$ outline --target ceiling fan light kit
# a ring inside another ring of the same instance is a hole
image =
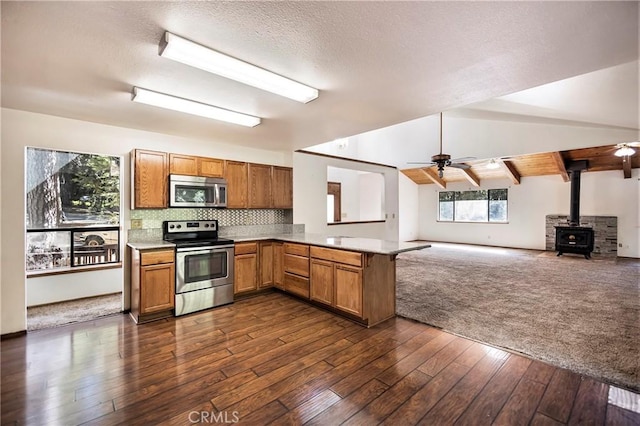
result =
[[[500,168],[500,164],[494,159],[491,159],[487,165],[486,166],[487,169],[496,169]]]
[[[165,58],[171,59],[196,68],[264,90],[299,102],[306,103],[318,98],[318,90],[256,66],[216,51],[166,31],[160,46],[159,55]]]
[[[628,145],[624,144],[623,146],[620,146],[614,154],[615,156],[620,157],[631,156],[635,154],[635,150]]]
[[[133,87],[132,101],[145,104],[208,118],[249,127],[254,127],[261,123],[261,118],[236,112],[210,105],[165,94],[137,87]]]

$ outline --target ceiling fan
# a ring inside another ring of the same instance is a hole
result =
[[[623,142],[625,143],[620,143],[614,146],[616,150],[614,153],[615,156],[620,157],[625,157],[634,155],[635,151],[634,147],[640,147],[640,142]]]
[[[442,127],[443,115],[444,114],[440,113],[440,132],[439,145],[440,149],[439,154],[432,156],[430,162],[408,162],[408,164],[425,164],[430,166],[434,165],[437,166],[438,174],[441,179],[443,176],[444,167],[452,167],[462,169],[468,169],[472,166],[462,163],[464,161],[470,161],[475,159],[475,157],[466,157],[454,159],[453,160],[449,154],[444,154],[442,148]]]

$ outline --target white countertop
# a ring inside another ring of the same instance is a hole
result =
[[[389,255],[394,255],[399,253],[427,248],[432,246],[427,243],[401,242],[365,238],[334,236],[328,236],[320,234],[301,233],[291,234],[280,234],[267,234],[244,236],[232,236],[225,235],[220,237],[231,239],[237,242],[241,242],[267,240],[274,240],[319,246],[370,253]],[[174,243],[170,243],[163,241],[145,242],[128,242],[127,245],[138,250],[146,250],[166,248],[171,249],[175,247]]]
[[[160,249],[164,248],[169,249],[175,249],[175,244],[163,241],[146,241],[144,242],[127,242],[127,245],[132,248],[138,250],[143,250]]]
[[[288,242],[293,242],[333,248],[388,255],[393,255],[408,251],[418,250],[431,247],[429,243],[401,242],[391,241],[367,238],[349,237],[335,237],[318,234],[302,233],[297,234],[270,234],[247,236],[223,236],[232,239],[236,242],[267,240],[271,239]]]

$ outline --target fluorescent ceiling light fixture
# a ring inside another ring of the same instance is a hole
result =
[[[500,164],[494,159],[491,159],[489,163],[486,166],[487,169],[496,169],[500,168]]]
[[[276,74],[248,63],[231,57],[165,31],[164,37],[160,45],[160,56],[174,60],[230,79],[304,103],[308,102],[318,97],[318,90]]]
[[[613,154],[618,157],[631,156],[635,154],[635,150],[627,145],[623,145]]]
[[[249,127],[254,127],[261,123],[261,118],[236,112],[201,103],[137,87],[134,87],[132,101],[191,114],[244,126]]]

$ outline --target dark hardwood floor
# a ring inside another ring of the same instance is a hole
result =
[[[282,294],[271,293],[200,313],[136,326],[126,314],[33,333],[1,342],[1,424],[46,424],[133,425],[206,423],[348,425],[468,424],[531,425],[582,424],[605,425],[640,424],[640,415],[608,402],[610,386],[579,375],[469,340],[412,321],[395,318],[369,330]],[[622,398],[637,399],[638,395],[612,388]]]

